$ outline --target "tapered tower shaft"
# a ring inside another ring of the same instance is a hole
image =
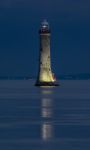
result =
[[[41,32],[40,35],[40,66],[39,64],[40,69],[38,70],[40,70],[39,75],[39,81],[40,81],[43,82],[41,81],[49,82],[53,81],[52,72],[51,71],[51,67],[50,52],[50,32],[48,31],[45,33]]]
[[[52,84],[56,81],[52,72],[51,68],[51,64],[50,49],[50,34],[51,36],[49,25],[47,21],[45,21],[41,23],[41,26],[39,31],[40,41],[40,47],[39,62],[39,69],[38,76],[37,80],[36,85],[40,86],[47,85],[54,85]]]

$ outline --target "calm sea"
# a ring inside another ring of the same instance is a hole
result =
[[[60,87],[54,87],[50,88],[50,87],[45,88],[45,87],[40,88],[34,86],[35,80],[1,80],[0,83],[0,150],[90,150],[90,80],[64,80],[60,81]]]

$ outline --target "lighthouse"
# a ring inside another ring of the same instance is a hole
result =
[[[40,46],[39,59],[39,66],[37,80],[35,85],[38,86],[58,86],[58,84],[55,77],[54,73],[52,72],[51,65],[50,49],[50,37],[51,35],[49,23],[45,20],[41,23],[41,25],[39,31],[40,42]]]

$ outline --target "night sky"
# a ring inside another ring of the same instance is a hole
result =
[[[52,65],[52,69],[56,75],[65,74],[89,73],[90,73],[90,0],[0,0],[0,76],[37,76],[38,67],[39,45],[39,37],[38,32],[40,24],[43,19],[47,19],[50,24],[51,30],[51,49]]]

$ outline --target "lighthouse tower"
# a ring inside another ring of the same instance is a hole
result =
[[[36,86],[56,86],[58,85],[55,78],[54,74],[52,72],[51,68],[51,64],[50,49],[50,33],[51,35],[50,30],[49,24],[45,19],[41,24],[39,31],[40,39],[40,47],[39,62],[39,68],[38,75],[36,83]]]

